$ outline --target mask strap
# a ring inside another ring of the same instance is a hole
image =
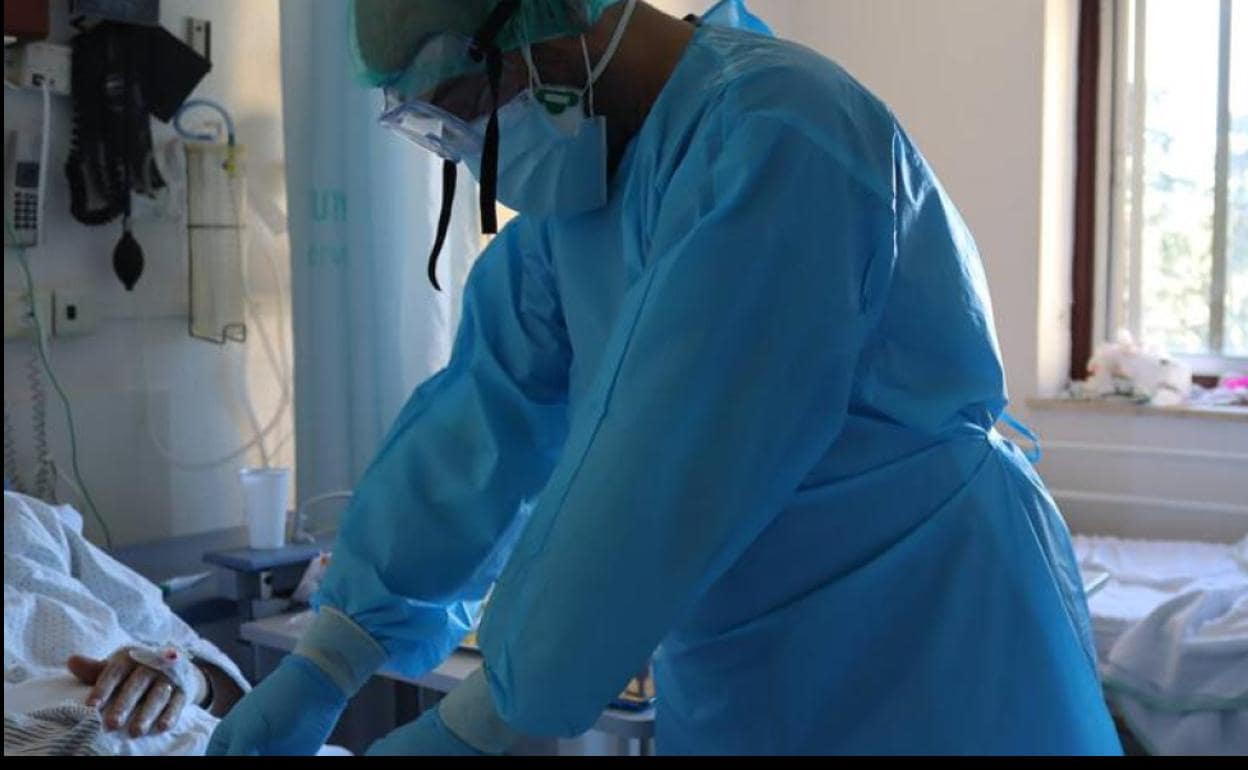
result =
[[[502,66],[502,53],[495,44],[496,37],[517,10],[520,0],[500,0],[474,38],[468,53],[476,61],[485,60],[491,95],[491,114],[487,127],[482,157],[479,203],[483,234],[497,233],[496,199],[498,144],[498,95]],[[443,193],[435,241],[428,260],[427,275],[435,290],[441,291],[436,275],[437,262],[448,232],[457,182],[457,166],[453,161],[443,161]]]
[[[525,44],[521,50],[522,55],[527,67],[529,79],[529,87],[531,91],[542,85],[539,73],[532,57],[531,44]]]
[[[586,94],[587,104],[586,115],[592,117],[594,114],[594,85],[593,81],[589,79],[592,74],[592,69],[587,44],[583,34],[580,39],[584,62],[587,75],[587,83]]]
[[[441,291],[436,272],[438,259],[448,233],[457,183],[457,163],[447,160],[443,164],[443,185],[441,206],[434,245],[428,260],[427,273],[430,283],[437,291]]]
[[[622,40],[637,4],[637,0],[628,0],[615,29],[601,58],[589,73],[589,82],[590,86],[600,78],[614,56]]]
[[[588,106],[587,115],[593,116],[593,84],[591,80],[592,67],[587,44],[583,34],[580,39],[587,80],[585,91],[583,92],[586,97]],[[522,54],[528,70],[530,91],[535,91],[542,86],[541,78],[532,56],[531,45],[526,44],[522,49]]]
[[[597,64],[592,66],[586,41],[583,34],[580,39],[587,77],[584,93],[586,97],[588,110],[587,115],[594,115],[594,85],[609,65],[621,43],[637,4],[637,0],[627,0],[625,7],[610,38],[602,56]],[[538,87],[542,85],[538,71],[531,54],[531,45],[526,44],[521,50],[529,71],[530,87],[531,91],[535,82]]]
[[[498,121],[498,100],[502,67],[502,52],[495,43],[495,39],[506,23],[512,18],[519,6],[519,0],[500,0],[474,38],[469,53],[475,61],[485,60],[491,100],[491,110],[486,129],[481,165],[479,206],[483,233],[492,234],[497,233],[496,199],[499,132]]]
[[[501,74],[502,55],[498,48],[492,46],[486,53],[488,75],[491,98],[491,111],[485,133],[481,164],[479,205],[483,234],[493,234],[497,232],[496,196],[499,146],[498,96]]]

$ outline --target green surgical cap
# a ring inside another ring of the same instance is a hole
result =
[[[501,0],[352,0],[350,11],[352,45],[358,78],[368,86],[390,85],[402,80],[410,88],[418,91],[464,73],[470,66],[459,51],[445,44],[446,39],[471,39]],[[495,44],[503,51],[517,50],[524,45],[583,32],[597,22],[604,10],[620,0],[521,0],[518,10],[500,32]],[[433,51],[421,51],[429,44],[436,41]],[[438,53],[437,48],[446,48],[445,56]]]

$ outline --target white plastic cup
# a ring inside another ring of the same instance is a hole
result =
[[[249,547],[253,549],[277,549],[285,546],[288,513],[290,468],[247,468],[239,471],[243,492],[245,517],[248,531]]]

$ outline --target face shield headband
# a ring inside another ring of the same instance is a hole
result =
[[[501,0],[474,36],[468,53],[475,62],[484,62],[489,89],[490,113],[486,128],[481,160],[479,205],[483,234],[497,233],[496,192],[497,184],[499,135],[498,118],[498,99],[503,63],[503,54],[496,43],[499,33],[517,12],[521,0]],[[436,274],[437,262],[449,229],[457,181],[457,163],[444,159],[442,199],[435,240],[428,261],[427,276],[435,289],[441,290]]]

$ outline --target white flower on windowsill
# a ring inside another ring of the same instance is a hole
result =
[[[1099,345],[1088,364],[1088,380],[1072,383],[1069,392],[1073,398],[1124,398],[1134,402],[1162,406],[1177,406],[1188,402],[1193,384],[1192,371],[1186,364],[1160,352],[1143,348],[1136,344],[1129,333],[1120,331],[1117,342]]]

